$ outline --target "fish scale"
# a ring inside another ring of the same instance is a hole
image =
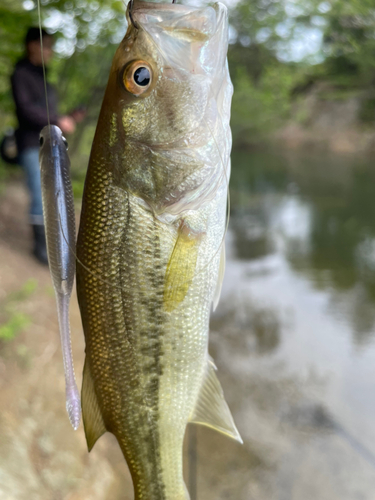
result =
[[[141,406],[144,398],[153,412],[153,420],[157,415],[157,392],[150,382],[154,374],[159,375],[158,363],[149,363],[160,358],[157,352],[160,348],[160,333],[153,318],[155,307],[153,301],[148,300],[140,313],[134,308],[134,304],[142,305],[141,297],[150,281],[155,282],[154,273],[147,266],[133,278],[143,284],[141,291],[137,290],[133,298],[129,286],[132,281],[128,271],[127,256],[124,252],[125,247],[131,259],[136,263],[138,253],[150,251],[149,262],[155,263],[155,240],[149,235],[153,233],[152,227],[142,233],[147,247],[139,245],[139,236],[133,234],[137,229],[132,227],[131,218],[127,210],[123,212],[115,207],[127,207],[126,192],[116,192],[120,199],[113,195],[117,190],[111,189],[111,201],[107,205],[99,204],[99,209],[88,205],[89,219],[98,218],[93,225],[98,231],[92,231],[89,237],[80,244],[79,248],[89,248],[94,247],[98,256],[102,247],[107,259],[91,260],[91,266],[100,270],[103,266],[106,270],[106,276],[117,277],[110,285],[91,276],[85,286],[85,302],[87,309],[87,318],[84,324],[88,357],[92,375],[98,387],[98,392],[101,396],[101,407],[107,409],[105,417],[107,428],[116,435],[123,450],[136,475],[140,465],[144,462],[142,454],[147,456],[147,462],[152,464],[147,475],[156,476],[158,460],[149,461],[149,457],[155,455],[157,432],[149,414],[146,419],[146,426],[138,414],[138,418],[133,417],[139,413],[128,410],[135,406]],[[130,432],[138,432],[137,443],[132,448],[117,430],[118,426],[122,427],[124,420]],[[142,342],[145,346],[148,356],[142,360],[142,365],[134,353],[142,350]],[[111,225],[106,224],[106,220],[116,220],[118,229],[115,234]],[[136,393],[130,391],[129,387],[143,385],[142,390]],[[110,253],[106,251],[108,235],[114,252]],[[102,306],[99,311],[94,307],[98,297]],[[84,252],[77,256],[84,263],[87,259]],[[150,344],[150,335],[158,340],[157,345]],[[159,280],[160,297],[163,291],[163,280]],[[150,441],[150,423],[154,438]],[[89,274],[87,270],[81,269],[80,274]],[[123,283],[122,275],[129,276]],[[102,352],[109,353],[103,360]],[[145,445],[148,441],[149,445],[145,451]],[[156,331],[152,336],[153,326]],[[98,177],[101,170],[99,164]],[[155,300],[155,292],[151,298]]]
[[[230,147],[229,106],[232,89],[226,64],[227,34],[226,8],[220,5],[200,9],[177,5],[151,4],[136,1],[133,14],[139,28],[131,25],[114,58],[93,144],[85,186],[77,248],[77,291],[86,342],[86,355],[82,391],[83,420],[89,451],[104,432],[112,432],[117,439],[132,474],[136,500],[185,500],[189,499],[183,479],[182,455],[185,430],[189,421],[207,425],[240,441],[208,353],[208,335],[210,310],[219,290],[223,272],[223,241],[225,229],[227,186]],[[129,69],[138,61],[153,73],[149,89],[138,89],[135,97],[127,87]],[[201,52],[212,50],[213,65],[199,68]],[[175,64],[176,46],[181,52],[181,67]],[[214,95],[220,95],[219,110]]]

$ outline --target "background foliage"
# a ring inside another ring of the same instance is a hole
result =
[[[230,8],[230,34],[229,65],[235,89],[232,112],[232,127],[235,146],[246,146],[265,141],[272,132],[290,118],[294,100],[318,81],[328,82],[340,93],[366,90],[367,99],[362,115],[363,120],[371,123],[375,109],[375,95],[372,90],[375,76],[375,6],[371,0],[332,0],[328,1],[310,0],[241,0]],[[113,54],[126,29],[125,6],[121,1],[105,0],[43,0],[41,4],[43,25],[56,36],[56,56],[50,68],[50,79],[58,88],[62,112],[67,112],[80,104],[87,106],[88,115],[71,140],[71,153],[75,158],[76,178],[80,180],[85,169],[93,133]],[[9,81],[13,66],[23,52],[23,39],[27,26],[38,24],[38,10],[33,0],[0,0],[0,131],[15,123]]]

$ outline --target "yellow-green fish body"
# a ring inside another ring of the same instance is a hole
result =
[[[225,226],[230,146],[229,112],[232,90],[226,63],[227,39],[227,19],[225,6],[219,5],[199,9],[176,5],[139,3],[135,4],[132,16],[136,27],[131,24],[114,58],[91,155],[86,181],[78,242],[77,288],[86,342],[86,358],[82,391],[83,420],[89,449],[106,430],[116,436],[130,469],[137,500],[185,500],[189,498],[182,478],[182,451],[185,429],[188,421],[208,425],[240,440],[208,354],[209,315],[213,302],[217,302],[224,266],[223,241]]]

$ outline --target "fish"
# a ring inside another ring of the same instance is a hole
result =
[[[81,416],[81,401],[75,378],[71,342],[71,336],[69,320],[69,309],[76,268],[75,253],[76,240],[75,217],[73,193],[70,175],[70,159],[67,151],[68,145],[59,127],[52,125],[48,125],[40,132],[40,148],[39,155],[43,209],[49,267],[56,297],[58,318],[65,376],[66,398],[66,407],[70,421],[74,429],[78,428]]]
[[[205,425],[242,442],[223,394],[214,363],[208,352],[209,319],[211,310],[218,302],[225,265],[224,242],[226,226],[231,137],[229,122],[232,87],[227,64],[228,30],[227,9],[221,4],[200,8],[181,5],[142,2],[135,0],[130,13],[127,9],[128,29],[114,56],[94,138],[85,182],[77,247],[77,292],[86,345],[82,387],[82,417],[89,452],[104,432],[110,432],[116,437],[132,476],[136,500],[187,500],[189,495],[183,479],[183,439],[188,422]]]

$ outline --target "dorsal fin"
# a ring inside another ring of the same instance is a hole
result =
[[[83,371],[82,394],[82,414],[85,433],[88,449],[90,452],[96,442],[106,431],[106,430],[102,415],[100,410],[95,392],[90,370],[86,357]]]
[[[223,390],[215,372],[216,368],[213,361],[210,357],[207,364],[205,377],[201,389],[196,406],[189,422],[207,426],[220,432],[232,438],[241,443],[243,442],[239,433],[234,423],[233,418],[224,397]]]

